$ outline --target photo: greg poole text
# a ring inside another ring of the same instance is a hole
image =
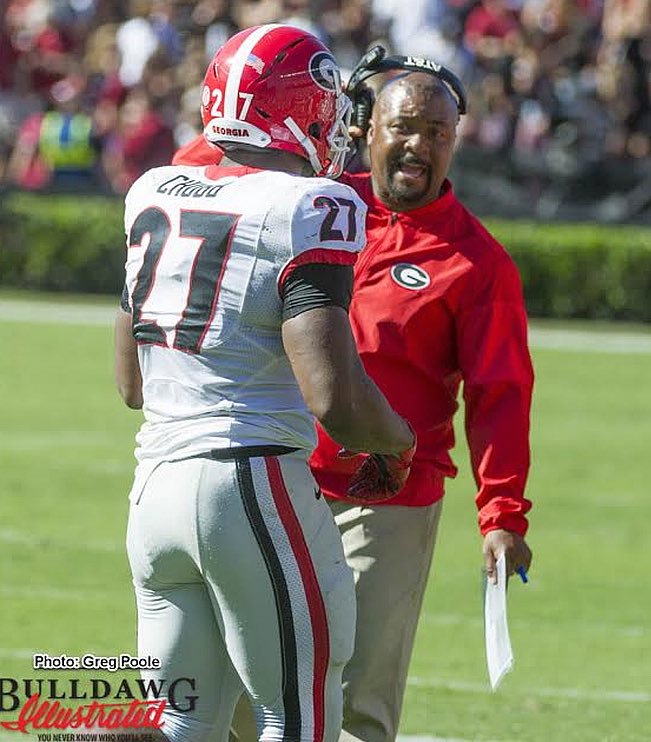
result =
[[[158,658],[150,656],[140,657],[125,653],[114,656],[99,656],[91,653],[87,653],[81,656],[76,656],[63,654],[59,655],[51,655],[44,653],[34,653],[33,658],[33,670],[68,670],[72,669],[83,670],[101,670],[113,672],[124,670],[153,670],[160,669],[162,663]]]

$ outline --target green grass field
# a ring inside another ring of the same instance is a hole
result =
[[[533,464],[529,493],[535,503],[529,540],[535,556],[528,586],[514,581],[509,592],[509,621],[516,666],[495,694],[489,691],[484,657],[480,578],[480,540],[476,529],[472,485],[462,441],[454,455],[463,472],[449,487],[437,551],[411,669],[402,727],[403,734],[470,740],[570,742],[651,740],[651,464],[651,356],[647,353],[608,353],[534,349],[537,383],[533,423]],[[135,650],[133,601],[123,544],[133,455],[133,437],[141,416],[123,407],[113,389],[111,327],[5,320],[0,310],[0,532],[0,678],[32,678],[31,653],[112,655]],[[16,733],[0,733],[0,740],[19,740]],[[15,715],[0,713],[0,722]]]

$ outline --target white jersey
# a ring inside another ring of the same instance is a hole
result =
[[[308,263],[352,264],[365,242],[365,206],[350,187],[322,178],[304,178],[279,172],[205,167],[168,166],[150,170],[133,185],[126,197],[125,221],[128,249],[126,265],[126,297],[131,313],[142,375],[145,421],[138,434],[136,456],[140,462],[180,459],[227,447],[276,444],[311,450],[315,444],[314,427],[285,353],[281,340],[282,306],[279,288],[293,266]]]

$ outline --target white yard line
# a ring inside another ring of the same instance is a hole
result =
[[[107,326],[113,323],[119,303],[117,299],[114,306],[96,305],[92,304],[6,299],[0,299],[0,321],[13,322],[28,322],[35,323]]]
[[[581,628],[583,632],[597,632],[602,633],[606,632],[612,635],[635,638],[651,634],[651,626],[644,624],[616,624],[597,621],[589,621],[581,620]],[[484,622],[483,616],[473,616],[464,614],[444,613],[430,613],[421,615],[419,623],[428,626],[451,626],[462,625],[479,628],[483,628]],[[529,627],[532,631],[537,627],[558,626],[558,622],[549,620],[542,622],[533,618],[529,619],[518,618],[517,622],[520,627]]]
[[[557,329],[537,326],[530,327],[530,344],[532,348],[575,351],[614,353],[651,353],[651,332],[609,332],[573,329]],[[0,322],[20,322],[64,324],[98,326],[109,326],[113,323],[118,303],[117,298],[114,306],[66,302],[36,301],[13,299],[0,299]]]
[[[3,451],[15,452],[26,451],[32,452],[54,448],[58,449],[102,446],[114,443],[114,439],[109,433],[98,431],[61,429],[57,430],[43,431],[35,430],[27,432],[13,432],[5,438],[3,437],[2,445]]]
[[[0,660],[20,660],[27,659],[31,660],[33,655],[39,650],[34,649],[22,648],[11,649],[5,648],[0,648]]]
[[[0,528],[0,545],[18,546],[41,549],[46,543],[48,548],[68,548],[72,547],[86,551],[93,551],[103,553],[124,553],[124,543],[119,543],[108,540],[75,540],[72,544],[69,539],[59,540],[51,534],[39,535],[11,528]]]
[[[125,590],[101,588],[101,592],[95,587],[84,589],[57,588],[50,586],[36,585],[36,586],[2,585],[0,589],[0,597],[5,601],[13,599],[23,599],[36,600],[40,602],[51,601],[70,601],[87,602],[92,599],[97,599],[99,591],[102,598],[114,599],[119,596],[130,594],[129,586],[125,585]]]
[[[588,701],[634,703],[651,703],[651,693],[646,692],[597,689],[542,687],[530,687],[528,688],[513,688],[510,692],[519,695]],[[468,693],[489,695],[493,693],[487,683],[479,683],[460,680],[449,680],[441,678],[422,678],[410,676],[407,681],[409,685],[421,688],[443,689]]]
[[[543,349],[584,352],[623,353],[637,353],[646,354],[651,353],[651,333],[616,332],[605,332],[586,330],[562,329],[531,327],[529,331],[530,346],[535,349]]]

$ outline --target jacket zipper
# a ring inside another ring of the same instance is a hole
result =
[[[382,246],[383,241],[375,246],[373,250],[369,250],[367,245],[361,252],[355,267],[355,271],[357,275],[361,275],[366,268],[368,263],[377,250]],[[399,216],[396,212],[391,212],[391,213],[387,221],[386,230],[387,231],[396,224]]]

